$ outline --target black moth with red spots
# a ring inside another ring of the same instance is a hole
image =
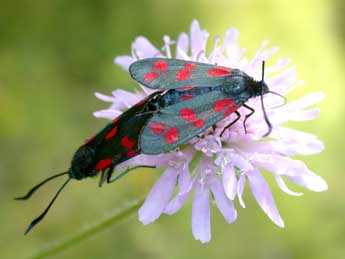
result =
[[[158,90],[122,114],[119,118],[115,119],[97,134],[87,140],[75,153],[68,171],[50,177],[34,187],[24,196],[15,199],[20,200],[27,200],[41,185],[64,174],[69,176],[42,214],[30,223],[24,234],[27,234],[36,224],[42,220],[62,190],[71,179],[79,180],[100,174],[100,187],[105,182],[110,183],[115,181],[134,169],[142,166],[132,167],[112,178],[115,166],[139,154],[159,154],[173,150],[204,131],[232,113],[236,114],[237,118],[223,129],[221,134],[240,118],[240,113],[236,110],[241,106],[246,108],[250,111],[244,121],[244,129],[246,120],[254,113],[254,109],[244,104],[249,98],[261,96],[262,107],[264,109],[262,96],[270,91],[264,81],[264,62],[262,72],[262,81],[256,81],[242,71],[213,65],[175,59],[155,58],[150,58],[134,62],[129,69],[132,78],[144,86]],[[264,111],[264,117],[269,129],[265,136],[269,134],[272,128]]]

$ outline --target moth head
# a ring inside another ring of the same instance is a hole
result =
[[[71,166],[69,170],[69,176],[72,178],[79,180],[83,179],[83,178],[96,175],[97,172],[94,167],[95,167],[95,152],[94,148],[87,146],[84,145],[79,148],[74,155],[72,159]]]

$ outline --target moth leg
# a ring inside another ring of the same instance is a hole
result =
[[[220,137],[222,137],[224,132],[226,131],[224,130],[226,130],[234,124],[240,119],[241,115],[238,111],[233,112],[237,115],[236,119],[234,119],[231,123],[226,126],[225,126],[220,135]]]
[[[141,111],[136,113],[135,115],[138,116],[142,115],[149,114],[157,112],[157,110],[153,110],[145,111],[150,103],[151,102],[160,97],[165,91],[157,91],[150,95],[146,101],[145,105],[144,106],[141,110]]]
[[[109,173],[107,176],[107,183],[112,183],[116,181],[124,176],[131,171],[136,169],[139,168],[156,168],[156,166],[140,165],[136,166],[130,168],[129,166],[125,171],[122,172],[118,175],[112,179],[111,178],[112,173]]]
[[[115,165],[116,164],[111,165],[107,170],[103,170],[101,173],[99,184],[99,187],[102,187],[104,183],[109,177],[110,176],[112,175]]]
[[[249,106],[245,104],[243,104],[243,107],[248,108],[246,109],[250,110],[250,114],[249,112],[246,116],[245,114],[245,120],[244,118],[243,124],[245,132],[245,134],[247,134],[246,123],[247,119],[253,115],[255,111],[255,109],[254,109]]]

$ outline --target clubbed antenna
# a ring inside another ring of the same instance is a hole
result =
[[[24,235],[28,234],[32,228],[42,220],[50,209],[54,202],[61,192],[71,179],[72,178],[68,178],[65,182],[60,188],[55,195],[47,207],[40,216],[33,220],[28,227],[24,233]]]
[[[43,185],[49,181],[56,178],[66,174],[68,174],[68,172],[62,172],[64,173],[60,173],[52,176],[46,179],[40,183],[35,186],[31,189],[29,191],[26,195],[20,197],[16,197],[15,200],[26,200],[30,198],[34,192],[38,189]]]
[[[268,131],[263,135],[263,137],[267,137],[272,131],[272,125],[269,120],[265,109],[263,100],[264,90],[264,86],[263,88],[264,82],[264,75],[265,65],[265,61],[263,61],[262,64],[262,77],[261,82],[262,86],[261,91],[261,106],[263,111],[264,119],[268,127]]]

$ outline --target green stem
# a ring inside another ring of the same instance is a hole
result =
[[[118,223],[138,210],[138,209],[143,203],[144,199],[140,199],[140,200],[133,202],[127,207],[120,211],[115,213],[109,217],[85,229],[71,237],[65,240],[53,245],[46,249],[41,251],[37,254],[30,258],[34,259],[45,258],[57,254],[65,250],[94,235],[106,229],[106,228]]]

